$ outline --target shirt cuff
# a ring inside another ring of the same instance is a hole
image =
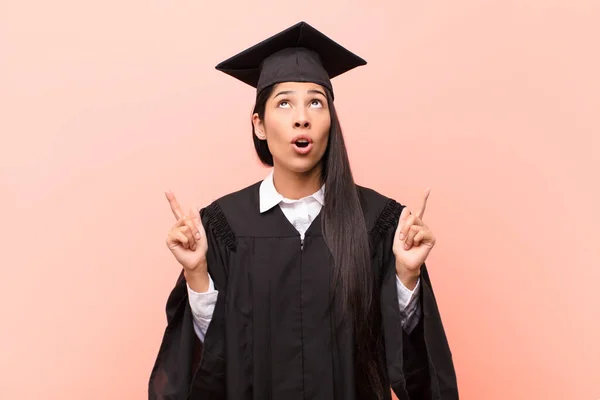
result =
[[[214,284],[209,275],[209,287],[207,291],[203,293],[199,293],[192,290],[186,282],[190,306],[193,314],[197,318],[210,321],[214,310],[218,295],[218,291],[214,289]]]
[[[414,289],[412,290],[407,289],[396,274],[397,285],[398,299],[401,309],[403,310],[407,308],[407,306],[413,302],[415,298],[417,298],[420,291],[420,278],[418,278],[417,283]]]

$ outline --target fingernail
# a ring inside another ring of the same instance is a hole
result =
[[[404,240],[404,234],[402,233],[400,233],[399,238],[400,240]]]
[[[200,233],[197,233],[196,235],[196,239],[200,239],[201,235],[200,237]]]
[[[408,250],[409,248],[409,246],[407,242],[405,245],[405,249]]]

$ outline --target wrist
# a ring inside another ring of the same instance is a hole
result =
[[[207,291],[209,287],[210,282],[208,272],[205,263],[199,265],[192,270],[184,270],[184,276],[189,287],[195,292],[199,293],[203,293]]]
[[[207,270],[207,262],[206,258],[202,258],[190,271],[193,273],[197,273],[206,272]]]
[[[410,290],[414,290],[416,286],[420,276],[420,268],[413,271],[401,266],[397,266],[396,271],[398,278],[405,287]]]

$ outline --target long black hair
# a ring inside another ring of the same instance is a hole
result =
[[[379,316],[378,303],[375,299],[374,287],[367,229],[356,186],[353,177],[339,119],[335,110],[331,93],[326,89],[327,100],[331,119],[328,144],[322,160],[321,178],[325,186],[325,206],[322,211],[322,226],[324,238],[334,259],[332,282],[337,283],[335,289],[339,294],[342,309],[351,318],[355,341],[355,378],[358,398],[374,398],[381,399],[383,395],[383,381],[378,357],[380,344],[378,332]],[[266,141],[258,139],[255,134],[254,125],[252,125],[252,134],[256,152],[261,162],[267,166],[273,166],[273,158]],[[264,121],[267,100],[273,91],[274,85],[258,93],[254,111]]]

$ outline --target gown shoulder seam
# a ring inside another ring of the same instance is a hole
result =
[[[396,226],[403,207],[402,205],[393,199],[388,199],[385,205],[379,215],[375,224],[370,232],[371,241],[372,247],[376,247],[384,236],[393,228]]]
[[[209,226],[204,228],[211,229],[216,238],[231,251],[236,251],[236,237],[223,211],[217,201],[212,203],[203,210]]]

